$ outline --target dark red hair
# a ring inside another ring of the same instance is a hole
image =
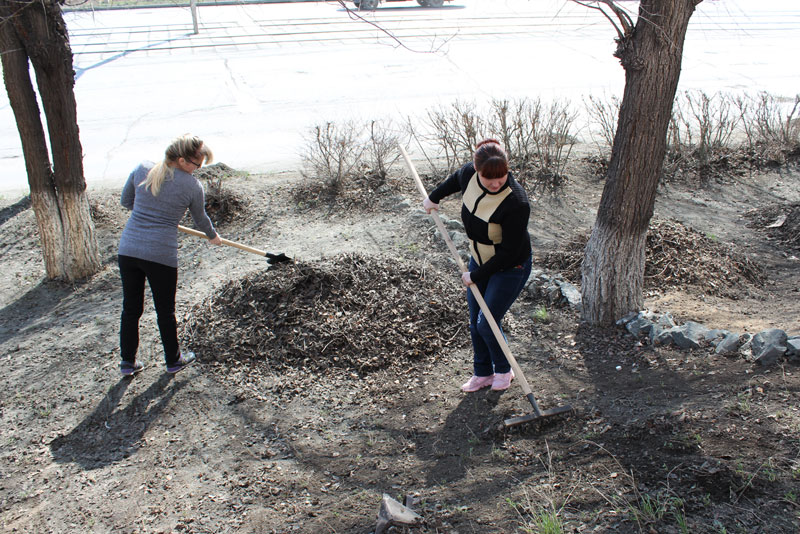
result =
[[[508,156],[498,140],[490,138],[481,141],[477,144],[473,158],[474,165],[477,172],[485,179],[494,179],[504,177],[508,172]]]

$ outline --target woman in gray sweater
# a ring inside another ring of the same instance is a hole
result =
[[[176,373],[195,361],[195,353],[179,350],[175,309],[178,268],[177,249],[177,227],[188,208],[196,226],[204,232],[212,244],[220,245],[221,241],[205,210],[204,190],[201,183],[191,174],[205,163],[213,161],[213,155],[200,138],[184,135],[174,140],[165,151],[165,158],[161,163],[143,162],[131,173],[122,189],[121,204],[132,212],[120,238],[118,258],[123,290],[123,306],[120,335],[121,357],[120,370],[123,375],[134,375],[144,368],[136,358],[139,341],[138,324],[144,308],[144,282],[148,280],[153,298],[168,372]]]

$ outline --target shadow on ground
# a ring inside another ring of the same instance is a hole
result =
[[[100,468],[127,458],[136,452],[140,446],[142,438],[150,425],[158,419],[174,395],[188,383],[187,381],[173,381],[174,375],[165,373],[147,389],[135,397],[123,408],[119,409],[123,397],[133,378],[125,377],[112,386],[93,412],[68,434],[55,439],[49,444],[55,461],[61,463],[75,463],[87,470]]]

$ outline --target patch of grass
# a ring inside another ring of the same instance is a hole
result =
[[[526,527],[524,531],[539,534],[561,534],[565,531],[561,519],[555,511],[547,510],[542,508],[533,515],[530,527]]]
[[[539,305],[533,313],[533,317],[534,321],[538,323],[547,324],[551,322],[551,319],[547,310],[544,305]]]
[[[495,459],[501,460],[505,460],[509,457],[507,451],[499,447],[495,446],[493,446],[491,452],[491,456]]]
[[[685,512],[683,508],[684,501],[679,498],[675,498],[670,502],[672,514],[678,526],[679,530],[682,534],[687,534],[691,531],[689,531],[688,523]]]
[[[751,410],[751,406],[750,402],[751,394],[748,390],[744,392],[738,392],[736,402],[728,408],[729,413],[733,414],[738,413],[744,415],[750,414]]]
[[[652,496],[645,494],[639,497],[637,505],[630,505],[629,510],[637,522],[651,523],[662,519],[667,511],[667,502],[661,495]]]

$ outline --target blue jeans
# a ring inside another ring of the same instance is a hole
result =
[[[488,376],[494,373],[508,373],[511,368],[492,330],[470,288],[467,292],[467,299],[470,317],[470,330],[474,354],[474,375],[479,376]],[[530,275],[532,264],[530,256],[524,264],[494,274],[486,281],[476,285],[494,319],[499,327],[503,317],[521,292]],[[471,258],[469,264],[470,272],[478,267],[477,263]]]

